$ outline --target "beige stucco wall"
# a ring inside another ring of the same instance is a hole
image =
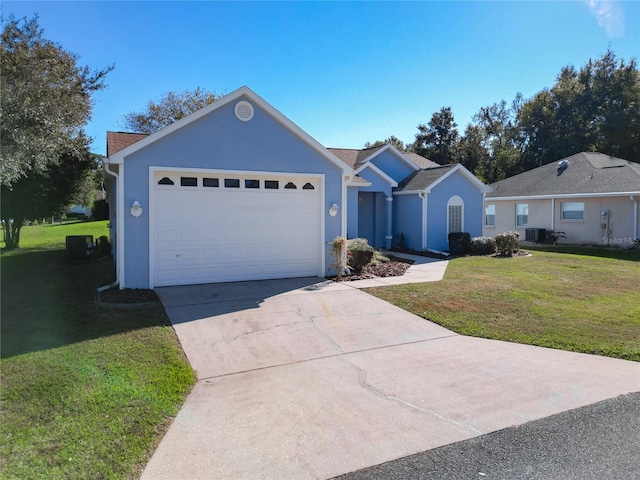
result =
[[[483,236],[492,236],[509,231],[519,231],[521,240],[524,240],[526,228],[541,228],[565,232],[567,239],[561,239],[558,243],[583,244],[607,244],[624,247],[628,247],[632,245],[634,233],[633,228],[634,203],[628,195],[623,197],[565,198],[534,200],[505,201],[486,199],[485,204],[495,204],[496,208],[495,227],[483,225]],[[561,214],[561,202],[585,202],[584,220],[563,220]],[[516,203],[527,203],[529,207],[529,221],[526,227],[516,227]],[[602,219],[602,213],[605,209],[609,210],[609,219]],[[636,221],[640,224],[640,205]],[[635,198],[640,204],[640,197]]]

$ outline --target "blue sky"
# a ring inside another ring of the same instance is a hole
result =
[[[552,84],[563,65],[583,66],[590,58],[598,58],[609,48],[626,60],[640,57],[640,2],[625,1],[499,2],[203,2],[57,2],[3,1],[2,15],[30,16],[37,12],[46,36],[80,57],[80,63],[96,69],[114,63],[116,69],[107,76],[107,88],[96,95],[92,122],[86,127],[96,153],[105,154],[106,130],[122,130],[122,117],[128,112],[142,110],[149,100],[158,100],[166,91],[202,88],[224,95],[246,84],[326,147],[360,148],[368,141],[381,140],[393,134],[407,143],[414,140],[418,124],[427,122],[442,106],[450,106],[461,132],[480,108],[504,99],[510,102],[519,91],[527,98]]]

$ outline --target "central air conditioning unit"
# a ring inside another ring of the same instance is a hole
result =
[[[525,231],[525,239],[527,242],[542,243],[544,242],[546,235],[546,229],[534,228],[527,228]]]

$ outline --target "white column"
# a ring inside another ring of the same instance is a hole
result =
[[[392,207],[393,197],[386,197],[387,223],[386,233],[385,240],[386,249],[390,249],[392,244]]]
[[[639,238],[638,235],[638,202],[636,198],[632,195],[630,197],[631,201],[633,201],[633,239],[631,240],[635,241]]]

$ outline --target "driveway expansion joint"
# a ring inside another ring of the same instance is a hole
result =
[[[386,345],[350,351],[344,351],[338,346],[341,352],[306,359],[265,366],[217,375],[213,375],[206,377],[198,378],[197,383],[220,378],[270,369],[287,366],[302,364],[335,357],[340,357],[367,352],[386,349],[390,348],[429,342],[451,338],[460,337],[461,335],[454,333],[453,334],[407,342],[400,343],[396,344]]]

